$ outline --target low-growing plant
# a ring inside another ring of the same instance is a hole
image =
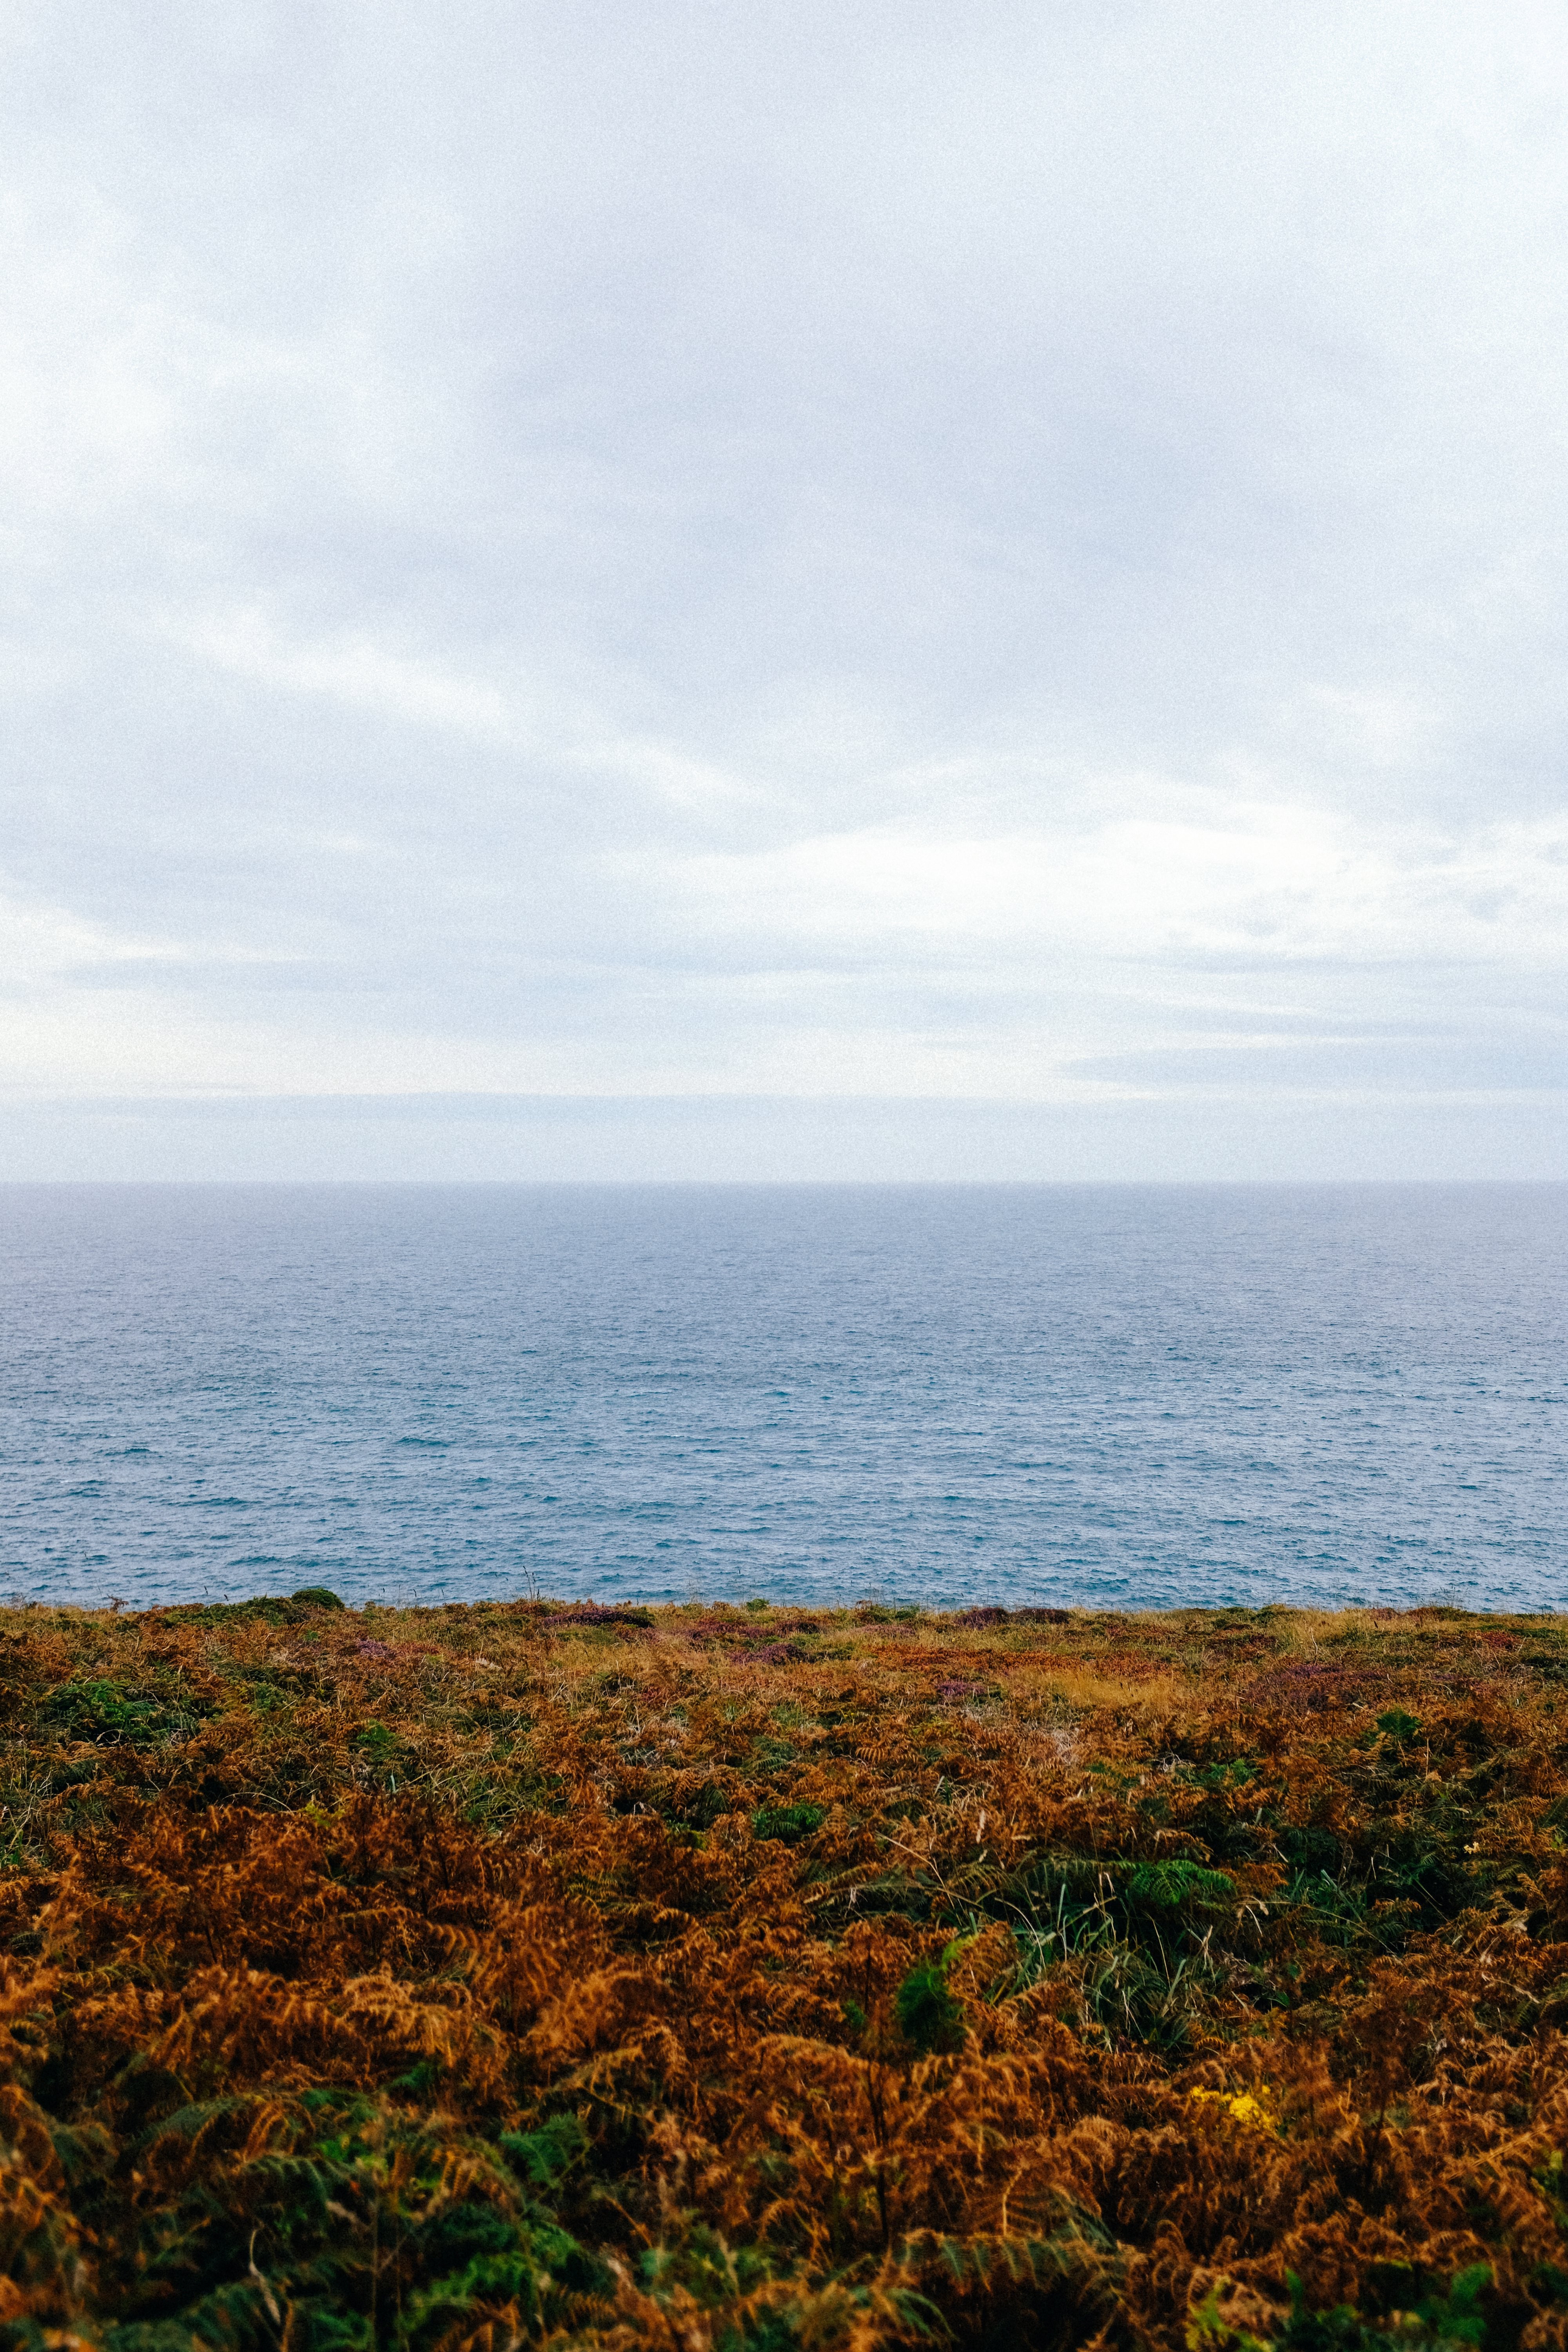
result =
[[[637,1611],[521,1602],[360,1613],[310,1588],[293,1597],[148,1612],[20,1612],[0,1620],[0,2352],[865,2352],[922,2342],[1104,2352],[1547,2352],[1568,2344],[1568,1763],[1555,1634],[1454,1616],[1184,1612],[1164,1619],[979,1610],[969,1623],[900,1612]]]

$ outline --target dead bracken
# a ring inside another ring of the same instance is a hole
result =
[[[1458,1613],[1173,1612],[643,1610],[533,1603],[353,1611],[315,1587],[285,1600],[133,1614],[35,1609],[1,1615],[0,2347],[5,2351],[500,2352],[526,2344],[782,2352],[919,2344],[1372,2352],[1447,2345],[1527,2352],[1568,2342],[1568,1623]]]

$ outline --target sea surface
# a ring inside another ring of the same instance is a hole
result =
[[[1568,1186],[952,1187],[6,1187],[0,1190],[0,1595],[134,1606],[329,1583],[351,1601],[593,1594],[601,1599],[1062,1603],[1122,1608],[1274,1601],[1568,1606]]]

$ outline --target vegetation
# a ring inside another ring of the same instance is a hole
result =
[[[0,1618],[0,2352],[89,2346],[105,2352],[497,2352],[529,2345],[785,2352],[917,2344],[1298,2352],[1537,2351],[1568,2338],[1568,1622],[1422,1612],[1099,1614],[512,1607],[353,1611],[317,1589],[292,1599],[128,1615],[30,1609]]]

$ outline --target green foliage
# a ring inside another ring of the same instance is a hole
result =
[[[783,1807],[763,1807],[752,1817],[753,1835],[762,1840],[775,1840],[791,1844],[799,1843],[814,1834],[826,1818],[826,1808],[817,1804],[805,1802]]]
[[[1209,2011],[1225,1966],[1213,1951],[1214,1931],[1237,1913],[1237,1889],[1232,1875],[1184,1859],[1142,1863],[1116,1858],[1099,1863],[1058,1853],[994,1877],[966,1917],[972,1928],[995,1918],[1012,1927],[1016,1955],[1012,1985],[1020,1991],[1064,1966],[1074,1970],[1085,2015],[1102,2032],[1174,2052],[1189,2045],[1195,2025]]]
[[[955,2051],[963,2045],[968,2031],[963,2007],[949,1989],[948,1975],[952,1965],[973,1939],[968,1937],[953,1939],[936,1958],[916,1964],[897,1986],[893,2008],[900,2032],[912,2049],[923,2054]]]
[[[1406,2305],[1397,2305],[1368,2316],[1347,2304],[1319,2312],[1308,2309],[1301,2280],[1294,2272],[1287,2275],[1291,2307],[1286,2323],[1271,2341],[1282,2352],[1429,2352],[1454,2346],[1483,2347],[1489,2343],[1489,2327],[1484,2298],[1493,2283],[1490,2266],[1482,2263],[1465,2269],[1454,2278],[1447,2293],[1430,2290]]]
[[[149,1745],[166,1737],[175,1718],[155,1698],[138,1695],[110,1681],[94,1679],[63,1684],[47,1696],[41,1710],[43,1721],[64,1739],[105,1744]]]
[[[98,2205],[107,2206],[125,2168],[184,2179],[183,2189],[144,2226],[132,2264],[121,2269],[103,2352],[198,2352],[217,2344],[272,2352],[285,2310],[289,2341],[322,2352],[429,2352],[453,2331],[495,2320],[530,2333],[567,2315],[574,2295],[605,2290],[606,2277],[541,2197],[582,2147],[574,2118],[500,2146],[458,2134],[439,2113],[409,2116],[371,2094],[308,2093],[276,2126],[263,2148],[251,2147],[259,2102],[232,2098],[182,2107],[148,2127],[99,2189]],[[451,2195],[454,2166],[461,2166],[462,2196]],[[12,2338],[5,2352],[24,2352],[25,2338]]]
[[[1159,1913],[1174,1914],[1186,1909],[1234,1906],[1237,1891],[1234,1878],[1223,1872],[1205,1868],[1188,1859],[1140,1864],[1133,1867],[1123,1884],[1124,1903]]]

